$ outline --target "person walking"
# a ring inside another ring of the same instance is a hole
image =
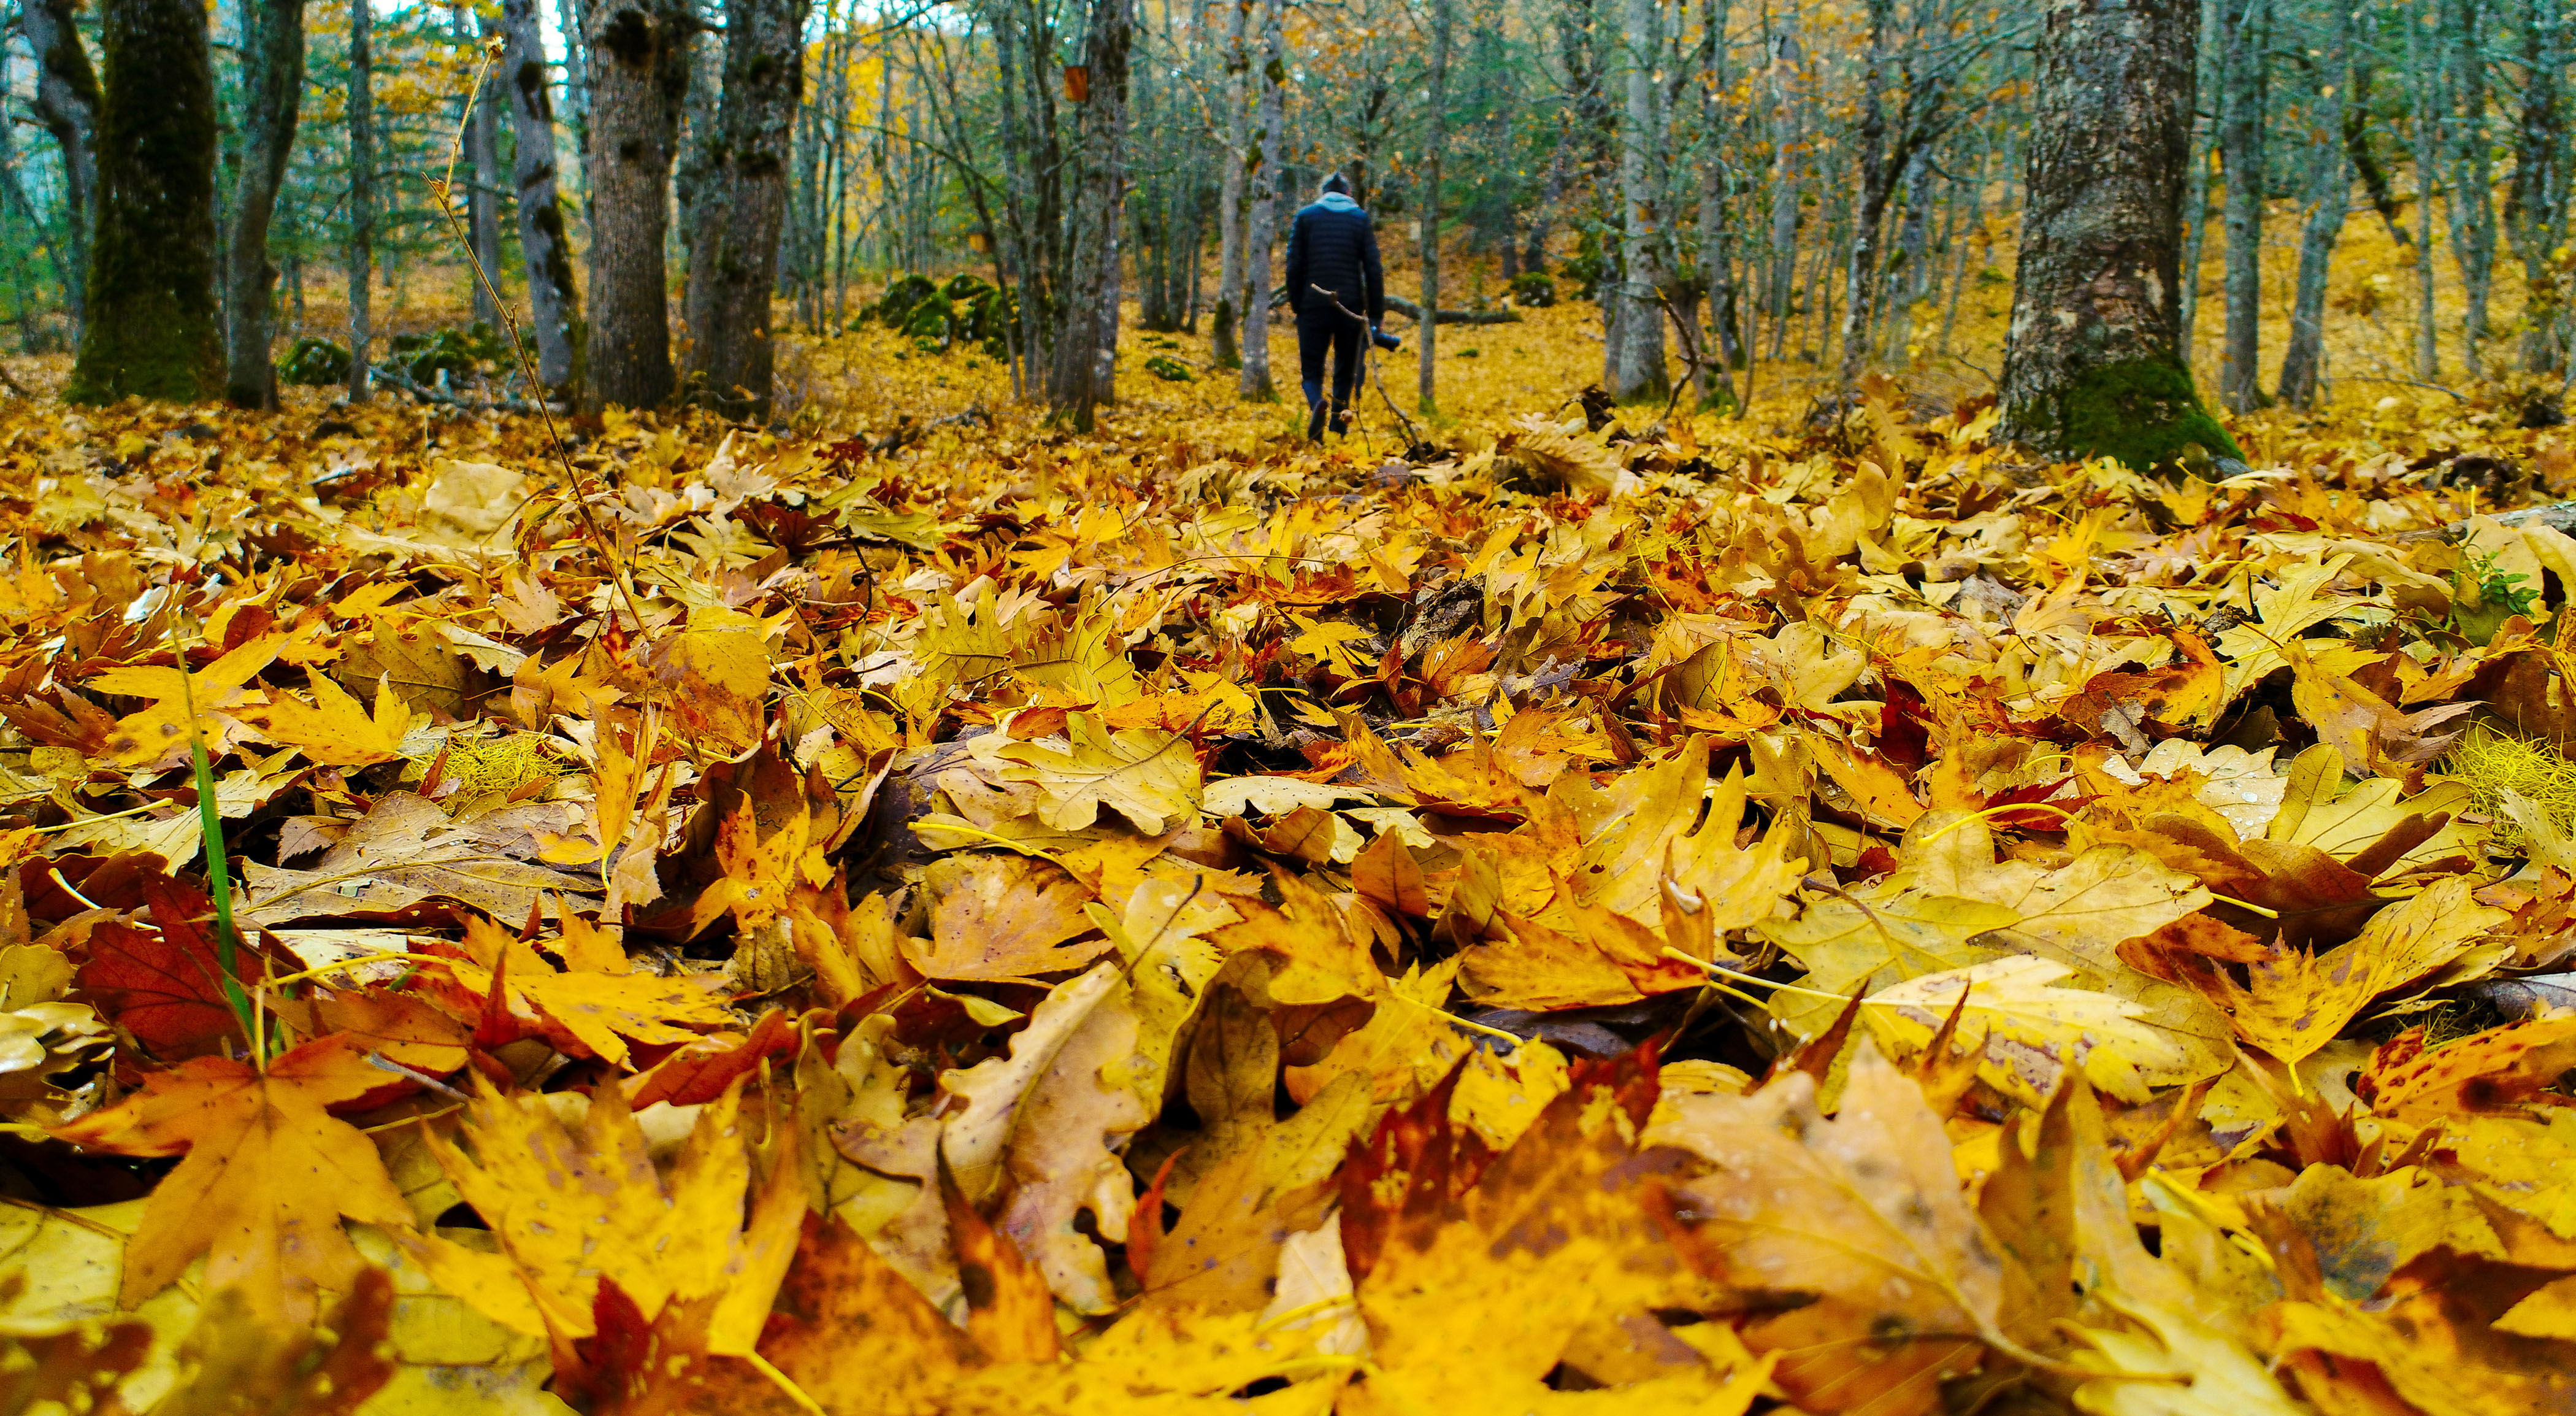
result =
[[[1335,432],[1347,432],[1348,410],[1360,371],[1363,338],[1377,339],[1385,308],[1383,273],[1371,219],[1351,197],[1347,180],[1337,170],[1324,177],[1317,201],[1296,213],[1286,259],[1287,295],[1297,328],[1303,391],[1310,408],[1309,439],[1320,443],[1328,421]],[[1333,364],[1329,414],[1323,384],[1327,352]]]

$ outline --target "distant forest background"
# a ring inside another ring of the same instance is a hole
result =
[[[1515,303],[1601,301],[1604,385],[1621,398],[1655,397],[1683,378],[1722,405],[1747,360],[1792,361],[1845,384],[1867,368],[1996,367],[2024,185],[2040,5],[1923,0],[1772,4],[1729,0],[1008,0],[866,8],[833,0],[518,0],[484,7],[219,0],[206,13],[214,283],[236,397],[259,394],[250,366],[314,340],[380,358],[382,338],[444,311],[493,325],[498,312],[460,259],[433,182],[453,169],[463,232],[515,307],[555,283],[532,312],[551,393],[641,406],[690,392],[765,407],[770,319],[806,336],[841,330],[906,273],[995,287],[972,312],[1022,396],[1081,411],[1103,395],[1118,322],[1213,334],[1215,356],[1254,398],[1273,388],[1253,272],[1274,270],[1289,214],[1338,166],[1377,217],[1402,299],[1474,316]],[[2571,39],[2560,0],[2427,0],[2346,7],[2314,0],[2214,0],[2199,7],[2182,240],[2181,343],[2212,404],[2309,403],[2335,378],[2438,385],[2565,372]],[[7,26],[8,125],[0,125],[0,309],[21,351],[70,351],[83,321],[106,28],[122,8],[184,27],[195,6],[167,0],[17,0]],[[269,167],[278,173],[262,231],[248,223]],[[287,374],[338,373],[317,344]]]

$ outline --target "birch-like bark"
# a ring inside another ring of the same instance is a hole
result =
[[[21,8],[22,29],[38,64],[33,111],[60,149],[63,166],[65,207],[69,234],[66,293],[74,324],[82,321],[97,179],[96,135],[101,97],[95,73],[73,18],[73,0],[25,0]]]
[[[1440,240],[1442,167],[1446,144],[1447,81],[1454,22],[1454,0],[1431,0],[1431,57],[1428,92],[1428,140],[1420,212],[1423,317],[1418,330],[1418,408],[1427,417],[1436,414],[1437,313],[1440,299]],[[1635,3],[1649,3],[1653,0],[1631,0]]]
[[[1270,369],[1269,306],[1273,251],[1284,162],[1284,95],[1285,63],[1280,0],[1260,0],[1261,46],[1254,139],[1256,146],[1247,183],[1249,203],[1246,245],[1246,291],[1241,323],[1243,346],[1238,388],[1241,399],[1259,402],[1276,402],[1277,394]]]
[[[506,46],[499,87],[513,126],[517,230],[527,279],[530,314],[528,333],[535,346],[538,377],[550,397],[573,397],[578,379],[574,333],[580,317],[559,184],[553,110],[544,35],[536,0],[503,0],[501,19]]]
[[[1108,401],[1113,391],[1102,371],[1114,354],[1119,253],[1126,185],[1125,144],[1128,68],[1134,28],[1134,0],[1094,0],[1084,47],[1087,92],[1078,98],[1077,145],[1078,180],[1072,210],[1070,277],[1063,288],[1065,306],[1047,392],[1051,417],[1079,431],[1092,429],[1098,404]]]
[[[2492,147],[2485,122],[2488,98],[2483,37],[2487,7],[2479,0],[2450,0],[2446,7],[2452,44],[2450,86],[2456,104],[2451,214],[2453,256],[2461,276],[2464,301],[2463,336],[2464,360],[2469,378],[2478,379],[2485,374],[2485,345],[2490,335],[2489,308],[2496,243]]]
[[[1212,319],[1211,358],[1217,368],[1240,368],[1242,360],[1237,327],[1249,305],[1246,276],[1245,202],[1247,173],[1253,163],[1247,81],[1250,67],[1248,36],[1253,0],[1223,0],[1228,10],[1228,33],[1223,58],[1224,79],[1218,90],[1223,110],[1224,153],[1219,192],[1219,284]]]
[[[1728,152],[1724,139],[1726,121],[1728,0],[1712,0],[1704,6],[1700,81],[1702,150],[1699,179],[1698,243],[1699,283],[1709,298],[1709,347],[1702,351],[1700,400],[1704,407],[1728,408],[1738,406],[1729,368],[1744,357],[1744,342],[1738,339],[1738,311],[1725,206],[1729,173]]]
[[[2310,194],[2311,209],[2302,233],[2300,261],[2288,340],[2285,345],[2278,392],[2280,402],[2302,408],[2314,408],[2322,391],[2324,314],[2331,257],[2348,212],[2351,177],[2342,130],[2349,79],[2341,68],[2328,65],[2317,99],[2316,120],[2321,128],[2310,146],[2313,177]],[[2337,4],[2329,25],[2331,55],[2347,55],[2352,47],[2350,9]]]
[[[2267,27],[2266,0],[2212,0],[2218,6],[2222,113],[2217,136],[2225,178],[2225,309],[2218,378],[2220,399],[2231,412],[2243,412],[2260,406],[2259,359],[2262,218],[2265,198],[2263,133],[2266,86],[2262,34]]]
[[[274,408],[278,402],[271,351],[274,337],[274,287],[279,273],[269,259],[268,240],[275,204],[291,152],[304,80],[305,42],[301,0],[248,0],[244,10],[245,44],[242,59],[242,158],[235,187],[226,276],[230,320],[226,333],[226,398],[240,408]]]
[[[370,365],[372,350],[371,294],[375,208],[375,154],[372,94],[372,0],[351,0],[346,110],[349,161],[349,252],[347,262],[349,336],[351,361],[346,394],[352,403],[367,402],[371,393]]]
[[[2415,375],[2424,382],[2438,382],[2440,372],[2432,226],[2441,149],[2442,97],[2438,64],[2428,52],[2418,23],[2405,24],[2409,80],[2415,114],[2413,141],[2417,188],[2416,226],[2414,252],[2418,288],[2415,327]]]
[[[2565,239],[2568,222],[2569,182],[2564,68],[2568,60],[2561,0],[2525,0],[2522,18],[2523,97],[2515,137],[2515,166],[2508,193],[2505,228],[2524,269],[2531,302],[2525,313],[2522,361],[2527,372],[2558,371],[2565,363],[2566,309],[2550,268],[2550,255]]]
[[[1625,0],[1622,25],[1625,93],[1619,162],[1620,193],[1623,209],[1620,281],[1611,391],[1620,401],[1664,401],[1671,390],[1666,366],[1662,291],[1665,281],[1664,201],[1659,176],[1663,135],[1654,64],[1661,51],[1661,0]]]

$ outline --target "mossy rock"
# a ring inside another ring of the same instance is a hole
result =
[[[2187,371],[2169,362],[2134,360],[2088,369],[2057,397],[2055,406],[2029,422],[2049,428],[2051,449],[2066,456],[2113,458],[2139,472],[2206,461],[2186,456],[2195,445],[2209,458],[2243,459],[2240,448],[2200,401]]]
[[[462,374],[475,372],[483,363],[499,361],[507,351],[487,324],[478,323],[467,330],[444,328],[425,333],[394,335],[389,342],[393,360],[411,380],[424,384],[434,383],[439,373]]]
[[[961,344],[978,346],[996,361],[1009,358],[1008,331],[1017,310],[1012,292],[970,273],[958,273],[941,282],[922,275],[907,275],[893,282],[868,315],[910,339],[922,353],[948,352]]]
[[[917,305],[938,293],[938,284],[923,276],[907,275],[891,283],[871,312],[882,323],[900,328],[908,320]]]
[[[328,339],[308,336],[298,340],[278,366],[278,377],[286,384],[304,386],[331,386],[345,383],[350,373],[352,357],[348,349]]]
[[[1167,355],[1157,355],[1146,360],[1143,366],[1145,370],[1160,379],[1170,382],[1189,382],[1195,380],[1195,373],[1189,366]]]
[[[1525,309],[1547,308],[1553,306],[1557,298],[1555,282],[1545,271],[1527,271],[1515,276],[1509,286],[1509,296],[1514,306]]]
[[[945,300],[935,296],[919,302],[898,326],[899,331],[918,340],[927,340],[944,347],[955,315]]]

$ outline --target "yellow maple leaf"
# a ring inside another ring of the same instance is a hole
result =
[[[308,683],[314,698],[313,706],[282,696],[254,717],[262,735],[283,745],[295,747],[317,764],[336,766],[363,766],[395,760],[415,717],[391,687],[390,675],[379,675],[372,716],[340,685],[320,671],[308,671]]]
[[[1197,812],[1202,767],[1186,738],[1150,729],[1106,730],[1093,715],[1075,713],[1067,717],[1065,738],[997,744],[992,750],[1004,763],[1002,780],[1035,784],[1047,800],[1036,814],[1042,823],[1058,830],[1078,830],[1092,825],[1105,806],[1148,835],[1160,834],[1169,822]]]
[[[284,632],[259,636],[229,651],[204,668],[185,673],[169,666],[113,669],[90,678],[84,685],[92,691],[156,699],[151,706],[118,720],[106,743],[114,761],[122,767],[144,767],[186,760],[192,739],[203,736],[212,755],[223,738],[221,712],[239,702],[249,681],[274,661],[296,636]]]
[[[90,1114],[54,1131],[61,1139],[126,1155],[184,1157],[153,1194],[140,1228],[127,1248],[120,1303],[129,1309],[175,1281],[199,1254],[206,1255],[205,1286],[211,1289],[239,1284],[255,1312],[299,1326],[313,1320],[322,1290],[347,1291],[364,1265],[341,1227],[342,1218],[407,1229],[414,1216],[367,1136],[325,1110],[385,1084],[387,1074],[371,1066],[345,1034],[305,1042],[261,1067],[223,1057],[201,1057],[148,1077],[143,1090],[116,1107]]]
[[[534,1335],[588,1336],[594,1331],[593,1302],[604,1279],[614,1281],[645,1315],[654,1315],[669,1302],[719,1295],[708,1325],[711,1351],[749,1352],[793,1252],[805,1206],[802,1167],[791,1154],[779,1156],[744,1222],[744,1202],[752,1174],[746,1135],[738,1120],[739,1085],[705,1107],[667,1178],[655,1168],[622,1087],[598,1087],[576,1123],[567,1125],[544,1095],[502,1096],[485,1083],[468,1108],[463,1134],[473,1153],[433,1133],[427,1142],[441,1169],[489,1226],[501,1252],[478,1252],[437,1236],[397,1235],[398,1243],[442,1285],[497,1324]],[[792,1128],[776,1132],[792,1147]]]

